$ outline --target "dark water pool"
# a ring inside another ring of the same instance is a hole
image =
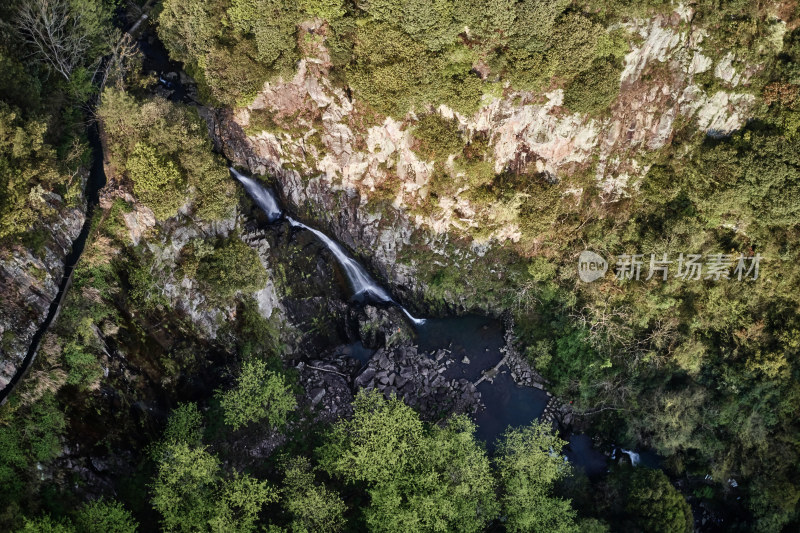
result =
[[[588,476],[594,476],[602,474],[606,472],[608,464],[608,459],[604,454],[593,448],[591,436],[584,434],[571,434],[568,439],[568,444],[563,451],[571,464],[584,470]]]
[[[450,366],[445,376],[451,379],[463,378],[475,382],[481,377],[483,371],[495,367],[502,358],[501,348],[505,345],[503,324],[498,320],[475,315],[469,316],[429,320],[418,328],[418,344],[423,351],[433,351],[443,348],[450,350],[456,363]],[[517,386],[508,373],[506,367],[502,367],[500,372],[492,382],[484,381],[478,386],[485,408],[474,416],[478,427],[476,436],[486,442],[488,448],[493,451],[495,442],[509,426],[515,427],[527,425],[541,416],[548,401],[547,393],[535,388]]]
[[[485,405],[486,409],[478,413],[475,418],[478,429],[475,436],[486,442],[488,450],[493,451],[497,440],[509,427],[515,427],[526,426],[541,416],[547,404],[549,398],[545,391],[531,387],[524,387],[516,385],[508,373],[500,373],[492,383],[485,381],[478,386],[482,400]]]
[[[421,350],[431,352],[442,348],[450,350],[456,363],[449,368],[446,377],[451,378],[463,378],[473,381],[479,379],[483,370],[494,366],[503,358],[500,350],[504,344],[503,327],[499,320],[480,316],[466,316],[437,319],[428,319],[425,324],[417,328],[418,337],[417,341]],[[464,362],[466,357],[469,362]]]
[[[364,347],[361,341],[356,342],[346,346],[341,351],[341,355],[351,357],[359,361],[362,365],[366,365],[376,351],[375,350]]]

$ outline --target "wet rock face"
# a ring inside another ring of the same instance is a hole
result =
[[[358,325],[358,337],[366,348],[375,349],[411,343],[414,333],[408,322],[396,308],[380,309],[370,305],[358,310],[356,318]]]
[[[78,236],[85,220],[85,205],[67,209],[59,195],[49,194],[48,204],[59,213],[58,222],[50,226],[41,250],[33,250],[19,245],[0,250],[0,389],[4,388],[20,366],[31,344],[34,335],[46,318],[50,305],[56,297],[64,273],[66,256],[70,253],[73,242]]]

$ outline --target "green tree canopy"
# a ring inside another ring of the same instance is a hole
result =
[[[289,463],[285,471],[284,487],[282,491],[282,501],[284,510],[292,516],[290,528],[293,532],[300,533],[312,532],[329,533],[341,531],[345,524],[344,514],[347,507],[338,494],[315,480],[314,470],[309,460],[304,457],[295,457]]]
[[[66,177],[61,174],[53,147],[45,142],[47,127],[46,121],[38,119],[23,119],[20,110],[0,101],[0,222],[0,239],[20,235],[30,230],[36,221],[53,213],[45,194],[58,184],[66,181]]]
[[[74,522],[79,533],[136,533],[138,525],[129,511],[118,501],[99,499],[83,505],[75,514]]]
[[[183,531],[246,532],[254,530],[256,518],[263,505],[277,499],[277,492],[265,482],[237,473],[227,478],[222,475],[219,460],[203,447],[193,447],[186,443],[169,444],[164,448],[158,466],[158,472],[152,487],[152,505],[162,516],[162,525],[166,531]]]
[[[223,411],[226,424],[232,426],[234,430],[253,422],[264,420],[271,426],[281,427],[286,423],[288,414],[298,406],[290,386],[286,381],[284,377],[268,369],[266,363],[261,360],[253,360],[244,363],[241,373],[234,388],[228,391],[218,393]]]
[[[128,174],[133,182],[134,194],[146,205],[152,209],[157,219],[163,220],[174,216],[183,204],[187,195],[185,181],[174,162],[158,154],[155,148],[141,143],[137,143],[131,153],[126,164]]]
[[[153,210],[157,218],[164,219],[175,215],[182,205],[189,203],[198,217],[208,220],[218,220],[232,215],[236,200],[234,185],[223,159],[212,151],[212,147],[207,135],[207,126],[195,109],[158,98],[141,102],[129,94],[115,89],[108,89],[103,93],[98,112],[108,139],[108,157],[114,169],[130,178],[137,198]]]
[[[575,524],[575,513],[569,501],[553,496],[552,491],[555,482],[569,474],[569,468],[560,452],[566,443],[557,437],[553,429],[547,425],[534,422],[531,426],[511,429],[506,432],[498,444],[496,461],[502,489],[501,501],[504,513],[507,517],[506,526],[509,531],[521,532],[532,531],[548,531],[564,533],[577,531]]]
[[[637,529],[657,533],[688,533],[694,530],[693,517],[690,506],[670,482],[663,471],[644,468],[636,468],[631,476],[626,508]]]
[[[367,522],[373,531],[422,531],[439,530],[480,531],[494,518],[498,509],[494,493],[494,482],[485,450],[474,439],[474,425],[465,417],[455,417],[443,428],[425,425],[412,409],[396,398],[387,400],[377,392],[361,391],[354,402],[355,413],[353,419],[336,422],[329,441],[321,450],[321,466],[333,475],[351,483],[362,482],[367,484],[371,503],[364,511]]]

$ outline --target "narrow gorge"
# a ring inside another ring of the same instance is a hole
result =
[[[83,533],[152,531],[387,532],[790,532],[800,525],[800,424],[796,415],[800,384],[800,10],[799,2],[527,0],[130,0],[8,0],[0,14],[0,531]]]

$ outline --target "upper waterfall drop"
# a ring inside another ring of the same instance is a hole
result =
[[[279,219],[283,213],[272,191],[261,183],[239,172],[232,167],[228,167],[230,171],[234,176],[244,187],[247,192],[258,206],[267,216],[269,223],[273,223]]]

